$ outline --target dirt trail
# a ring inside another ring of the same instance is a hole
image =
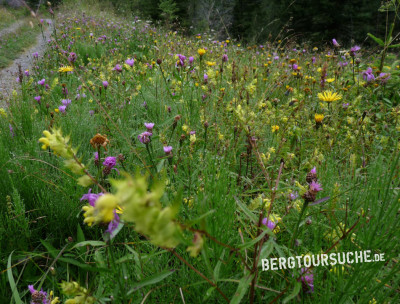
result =
[[[40,56],[44,53],[48,38],[49,40],[53,29],[53,25],[51,20],[46,20],[46,23],[49,22],[52,24],[46,28],[44,32],[44,38],[40,32],[36,39],[36,44],[32,46],[21,54],[18,58],[14,60],[12,64],[8,67],[0,70],[0,107],[6,101],[14,88],[17,84],[16,80],[18,73],[18,64],[20,64],[23,71],[30,69],[32,56],[33,53],[37,52]]]

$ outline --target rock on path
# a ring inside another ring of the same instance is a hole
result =
[[[4,102],[11,93],[14,88],[17,84],[16,79],[18,75],[18,64],[20,64],[23,71],[30,69],[31,63],[32,54],[36,52],[41,56],[44,53],[47,42],[50,37],[52,30],[53,24],[50,19],[45,21],[51,23],[44,31],[44,38],[40,32],[36,39],[36,44],[32,46],[24,52],[16,59],[13,62],[10,66],[0,71],[0,105],[4,103]],[[15,25],[13,24],[9,29]]]

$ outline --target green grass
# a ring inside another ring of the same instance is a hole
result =
[[[36,26],[32,28],[26,21],[16,32],[10,33],[1,37],[0,60],[0,68],[4,68],[10,65],[12,61],[19,57],[21,53],[22,53],[26,50],[31,46],[35,44],[37,40],[37,36],[40,32],[40,28]]]
[[[0,30],[2,30],[6,28],[18,20],[24,19],[25,18],[30,15],[29,11],[27,9],[23,8],[19,9],[15,9],[6,7],[0,7]]]
[[[9,107],[1,113],[0,156],[0,199],[0,249],[1,255],[0,302],[31,300],[27,286],[32,284],[65,300],[74,297],[59,285],[62,281],[77,282],[101,303],[179,303],[221,303],[226,297],[234,303],[249,303],[251,297],[251,279],[257,269],[254,303],[270,303],[279,295],[278,303],[285,299],[291,303],[396,303],[399,299],[399,225],[398,221],[399,187],[399,59],[394,55],[389,56],[385,71],[392,73],[388,84],[363,82],[361,71],[378,64],[373,53],[363,49],[360,66],[355,67],[356,79],[354,83],[351,64],[342,70],[337,67],[337,60],[326,56],[329,50],[314,51],[308,46],[305,54],[293,52],[293,46],[271,44],[267,48],[237,46],[239,42],[210,42],[205,38],[183,37],[162,28],[153,29],[142,22],[118,18],[100,6],[93,6],[93,12],[102,12],[102,17],[83,17],[70,13],[58,22],[57,34],[59,50],[49,48],[29,77],[24,77],[20,92],[12,96]],[[261,258],[366,250],[385,254],[385,262],[346,264],[342,267],[326,266],[313,268],[314,293],[296,281],[300,274],[298,269],[262,272],[260,267],[253,268],[255,250],[261,251]],[[96,194],[102,189],[116,196],[124,211],[125,225],[112,241],[102,237],[107,224],[101,223],[90,227],[83,223],[81,207],[88,203],[79,200],[89,189]],[[60,128],[64,135],[70,135],[70,144],[78,149],[75,155],[97,182],[89,187],[77,185],[79,175],[64,166],[64,160],[72,155],[57,156],[63,149],[53,144],[43,150],[37,140],[52,127]],[[315,200],[326,199],[315,205],[309,204],[301,218],[302,197],[292,201],[288,194],[302,191],[300,184],[308,190],[306,175],[315,165],[323,189]],[[111,185],[113,180],[127,181],[122,172],[149,174],[145,191],[133,183],[127,189],[119,191]],[[100,149],[100,167],[96,166],[90,140],[97,132],[108,137],[107,151]],[[261,224],[260,231],[265,237],[258,238],[258,220],[261,213],[267,216],[269,202],[278,228],[272,232]],[[102,173],[104,157],[121,155],[125,158],[108,177]],[[342,100],[329,103],[319,101],[318,93],[329,89],[342,94]],[[149,121],[155,123],[151,142],[147,147],[137,139]],[[159,235],[163,241],[179,241],[174,250],[153,244]],[[154,213],[178,208],[176,216],[154,220]],[[180,226],[180,235],[167,235],[170,226],[157,226],[161,222]],[[186,55],[185,68],[176,68],[177,58],[168,53]],[[321,71],[326,64],[329,82],[320,88]],[[302,75],[293,75],[289,59],[296,59]],[[160,178],[166,186],[160,198],[154,188]],[[72,101],[64,114],[58,108],[66,97]],[[74,73],[58,73],[62,65],[73,65]],[[322,125],[316,125],[313,114],[324,114]],[[132,57],[136,59],[132,69],[123,65],[125,60]],[[172,145],[172,159],[165,155],[163,146]],[[198,245],[198,256],[189,255],[188,248]],[[73,64],[68,61],[69,52],[76,53],[77,60]],[[207,47],[207,53],[200,59],[197,49]],[[223,64],[221,58],[226,48],[229,60]],[[121,74],[113,69],[117,63],[123,66]],[[151,232],[139,234],[144,225]],[[194,56],[193,66],[189,67],[189,56]],[[207,61],[216,62],[215,66],[206,67]],[[44,78],[48,88],[37,83]],[[106,90],[102,83],[105,79],[110,83]],[[275,51],[281,58],[274,62]],[[39,105],[34,96],[42,96]],[[198,243],[200,234],[205,243]],[[317,63],[310,64],[314,55]],[[274,133],[272,126],[280,126]]]

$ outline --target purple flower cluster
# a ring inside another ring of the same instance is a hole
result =
[[[62,102],[62,105],[58,107],[58,108],[61,113],[65,113],[67,108],[71,103],[71,100],[69,99],[64,99],[60,102]]]
[[[314,291],[314,276],[310,269],[308,268],[301,268],[301,275],[302,273],[301,280],[303,288],[306,292],[307,293],[313,293]]]
[[[366,70],[362,72],[363,78],[363,79],[369,83],[374,81],[375,80],[375,76],[373,74],[372,68],[370,67],[368,67],[367,70]]]
[[[92,189],[90,188],[87,194],[85,194],[81,197],[80,201],[86,200],[88,201],[90,205],[94,207],[96,202],[99,197],[103,195],[103,193],[102,192],[95,194],[97,193],[92,193]]]
[[[268,229],[272,230],[276,227],[276,223],[275,223],[271,220],[267,219],[269,218],[265,218],[262,220],[262,224],[266,226],[267,226]]]
[[[68,60],[69,62],[74,63],[76,61],[77,57],[76,53],[72,52],[70,54],[69,52]]]
[[[150,138],[153,134],[152,135],[152,131],[154,127],[154,123],[144,123],[144,124],[146,128],[148,130],[138,135],[138,138],[140,142],[144,144],[148,144],[150,142]]]
[[[176,66],[182,66],[182,68],[185,64],[186,56],[185,56],[181,54],[177,54],[178,58],[178,60],[176,64]]]
[[[125,62],[126,64],[132,67],[134,64],[134,59],[127,59]]]
[[[28,285],[28,288],[31,294],[31,304],[50,304],[50,303],[47,298],[47,293],[42,290],[44,289],[39,290],[35,290],[33,286],[34,285]]]

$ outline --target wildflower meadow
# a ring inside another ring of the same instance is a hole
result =
[[[137,16],[123,16],[94,1],[66,1],[57,8],[48,3],[46,10],[50,32],[43,54],[30,54],[31,68],[18,70],[13,91],[0,102],[0,272],[0,303],[68,304],[123,303],[400,303],[400,297],[400,191],[400,62],[394,38],[398,33],[389,31],[383,39],[370,34],[371,46],[363,46],[362,40],[349,44],[334,38],[324,44],[298,42],[282,35],[259,44],[248,44],[229,37],[217,38],[211,33],[187,35],[167,25],[155,24]],[[400,1],[392,1],[398,13]]]

